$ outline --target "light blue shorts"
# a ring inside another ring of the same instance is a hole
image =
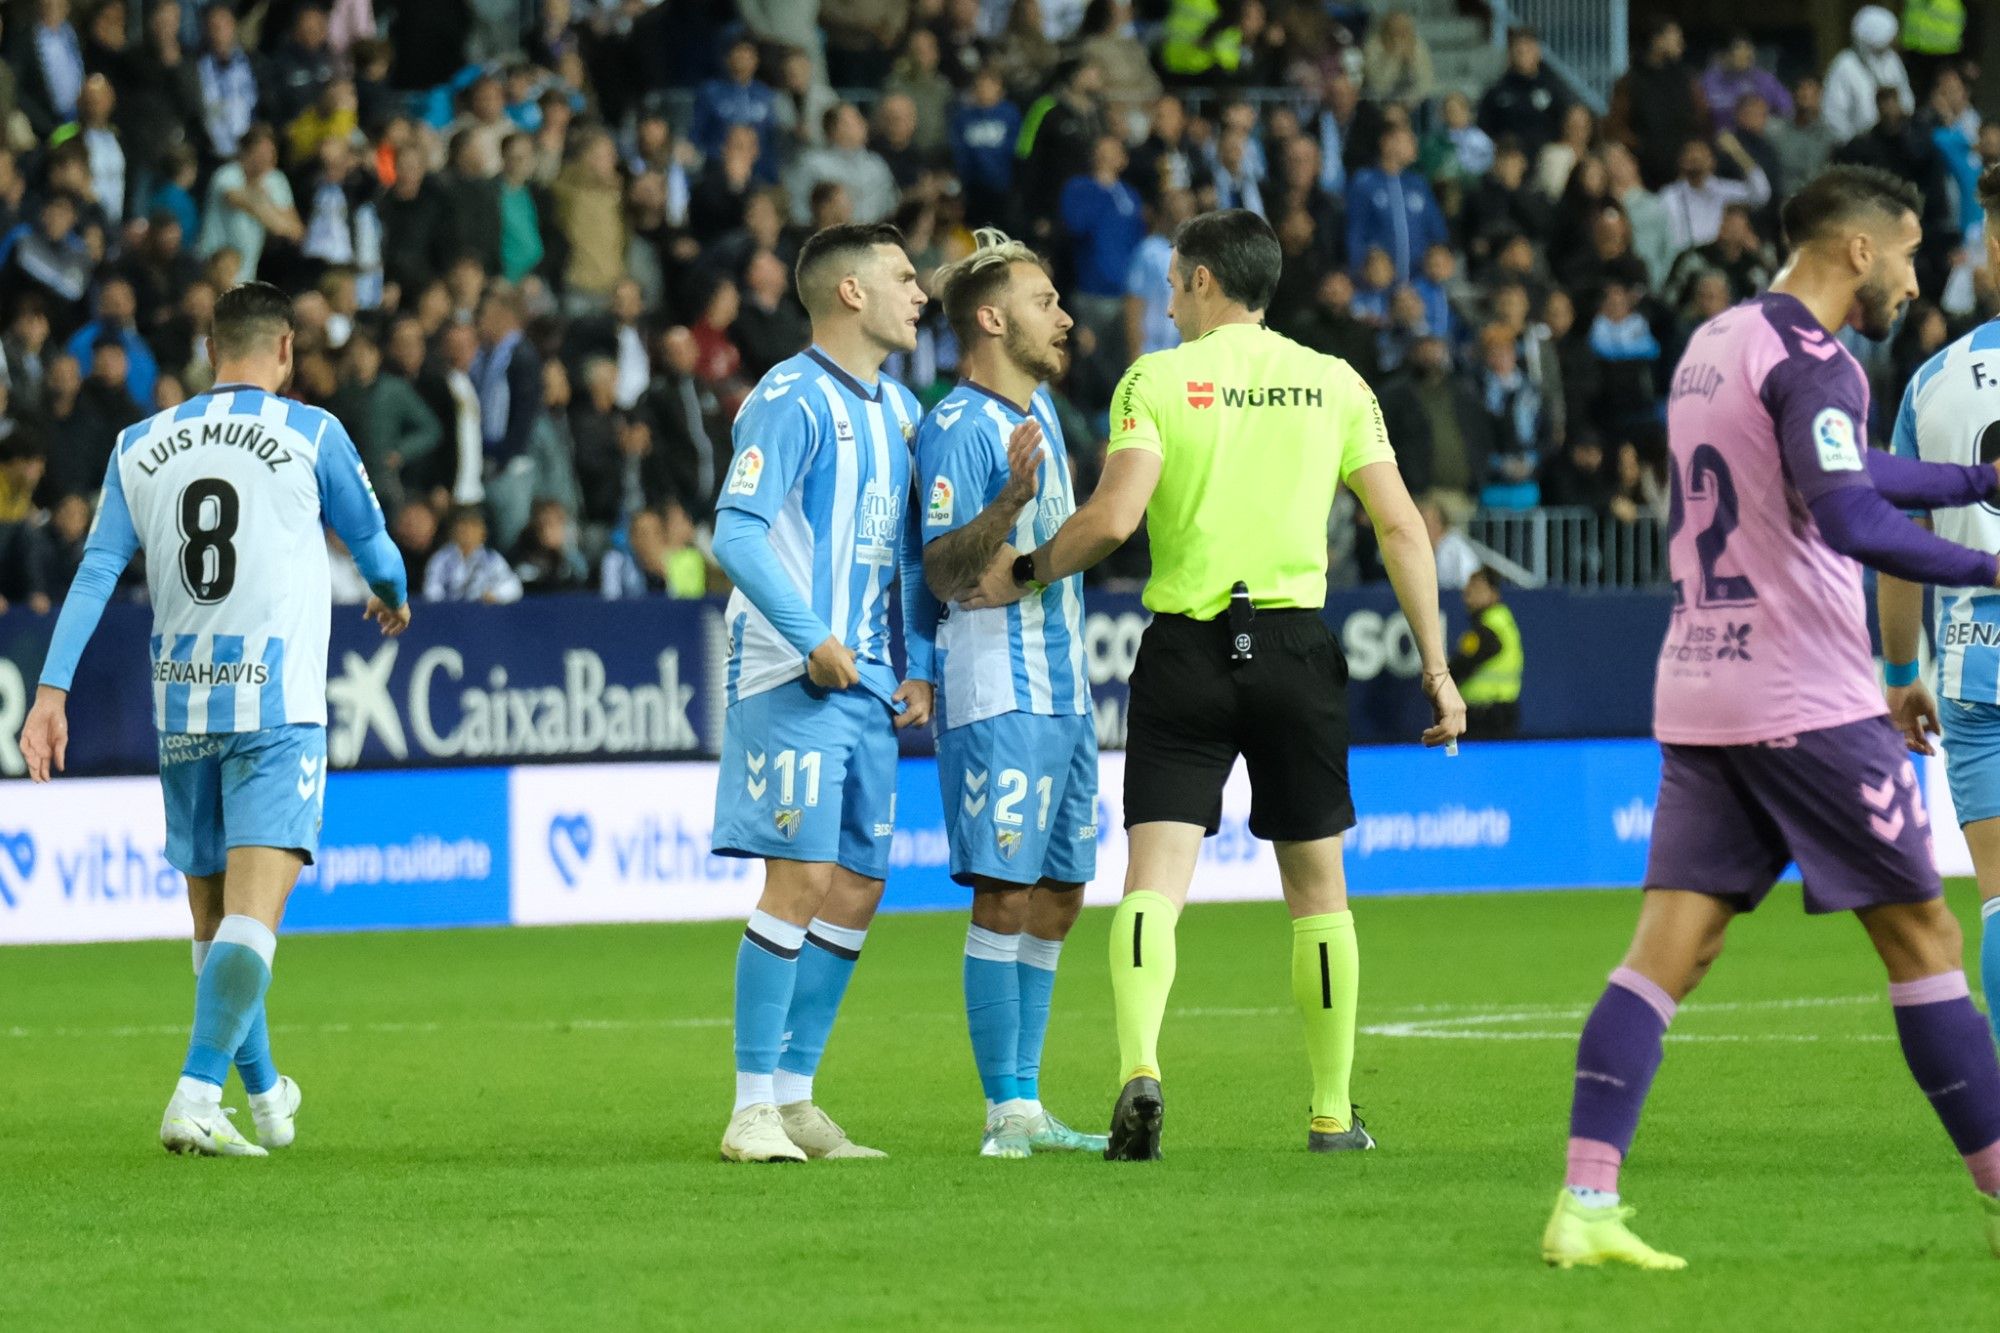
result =
[[[2000,705],[1944,699],[1938,700],[1947,765],[1947,779],[1959,823],[1965,825],[2000,816]]]
[[[190,876],[211,876],[224,872],[230,848],[267,847],[301,851],[310,865],[317,853],[324,808],[326,773],[326,734],[323,725],[294,724],[261,730],[226,734],[161,733],[159,740],[160,772],[166,810],[166,858],[173,866]]]
[[[802,678],[731,704],[725,717],[713,841],[715,855],[837,864],[860,876],[886,879],[893,842],[899,748],[890,708],[862,687],[830,692],[817,689]]]
[[[975,875],[1013,884],[1089,883],[1096,874],[1098,761],[1094,719],[1088,715],[1054,717],[1012,712],[947,730],[938,737],[938,770],[949,833],[951,874],[959,884],[971,885]]]

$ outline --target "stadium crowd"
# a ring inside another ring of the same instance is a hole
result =
[[[1000,224],[1048,254],[1076,328],[1058,403],[1088,493],[1112,387],[1132,358],[1175,340],[1166,312],[1168,237],[1193,212],[1241,205],[1270,219],[1287,258],[1270,325],[1355,365],[1377,390],[1403,468],[1442,541],[1474,510],[1579,505],[1625,525],[1663,517],[1661,404],[1678,349],[1695,325],[1772,279],[1777,201],[1828,161],[1873,162],[1921,183],[1927,200],[1922,301],[1889,346],[1851,344],[1876,379],[1878,428],[1923,357],[2000,303],[1975,280],[1981,219],[1971,182],[2000,159],[2000,129],[1971,108],[1971,67],[1944,52],[1902,58],[1897,17],[1871,5],[1830,67],[1781,80],[1743,35],[1696,64],[1672,21],[1647,29],[1601,120],[1550,71],[1532,31],[1509,33],[1504,72],[1484,90],[1442,88],[1410,15],[1282,0],[621,0],[269,1],[239,12],[226,0],[36,0],[8,8],[0,53],[0,600],[47,611],[76,570],[104,467],[121,429],[210,385],[203,339],[217,293],[254,275],[294,292],[300,325],[295,395],[336,412],[355,437],[423,598],[501,601],[554,590],[699,597],[721,583],[704,545],[736,407],[760,375],[808,340],[790,269],[803,236],[835,221],[895,220],[923,274],[968,250],[972,226]],[[951,385],[957,353],[935,303],[916,351],[886,367],[930,403]],[[1336,582],[1375,573],[1365,523],[1347,506],[1328,525]],[[1144,577],[1143,537],[1099,572],[1117,582]],[[345,598],[366,592],[343,561]]]

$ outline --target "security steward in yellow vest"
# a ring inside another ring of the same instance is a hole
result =
[[[1524,663],[1520,632],[1511,610],[1501,600],[1501,577],[1490,568],[1481,568],[1470,577],[1462,595],[1472,622],[1459,639],[1449,667],[1467,706],[1467,737],[1473,739],[1503,739],[1515,736],[1519,729],[1519,701]]]

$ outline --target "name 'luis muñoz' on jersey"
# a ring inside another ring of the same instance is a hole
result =
[[[326,721],[326,665],[330,625],[330,569],[322,525],[330,525],[353,550],[382,532],[384,519],[353,442],[338,420],[327,412],[250,387],[224,385],[126,429],[116,442],[92,537],[112,546],[122,565],[139,546],[148,551],[147,577],[154,614],[151,652],[155,723],[164,732],[207,734],[231,733]]]
[[[814,347],[773,367],[750,393],[733,424],[734,457],[717,506],[744,510],[768,523],[770,547],[780,566],[819,619],[854,655],[864,687],[887,703],[896,689],[888,632],[889,585],[900,576],[918,402],[908,389],[883,374],[872,387],[861,383]],[[739,587],[725,609],[731,642],[725,696],[730,704],[804,676],[805,660]]]

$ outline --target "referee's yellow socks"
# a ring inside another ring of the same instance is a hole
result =
[[[1352,1126],[1350,1082],[1355,1040],[1359,966],[1357,939],[1351,910],[1294,919],[1291,970],[1293,996],[1304,1020],[1313,1081],[1312,1116],[1334,1119],[1343,1130]]]
[[[1171,901],[1159,893],[1140,891],[1125,895],[1115,913],[1111,929],[1109,955],[1123,1082],[1140,1075],[1159,1077],[1158,1038],[1176,970],[1175,925],[1178,913]]]

